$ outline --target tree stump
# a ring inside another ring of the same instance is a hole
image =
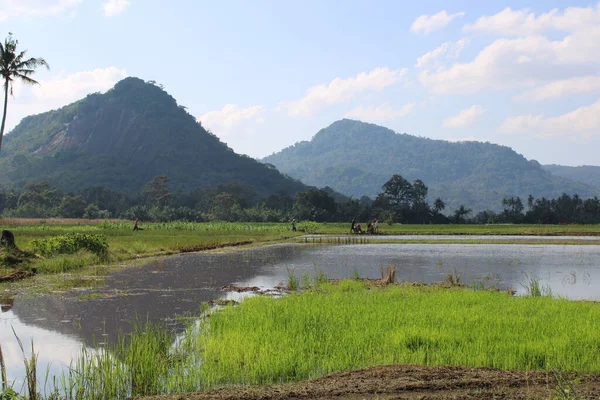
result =
[[[16,248],[14,235],[11,231],[7,230],[3,230],[2,232],[2,236],[0,238],[0,245],[1,245],[8,248]]]

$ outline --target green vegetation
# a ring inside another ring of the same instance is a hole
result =
[[[164,328],[140,325],[129,339],[121,337],[116,344],[103,346],[96,351],[85,350],[66,375],[57,381],[57,392],[69,399],[125,398],[129,396],[185,391],[231,384],[267,384],[315,378],[335,372],[379,365],[402,363],[433,366],[448,365],[528,370],[551,370],[600,373],[600,361],[597,354],[600,305],[592,302],[577,302],[543,296],[515,297],[505,292],[468,289],[452,285],[436,286],[389,285],[384,287],[373,287],[358,279],[330,283],[317,275],[307,290],[276,299],[265,296],[247,298],[239,306],[227,306],[192,325],[173,346]]]
[[[506,293],[435,287],[392,286],[382,289],[368,289],[364,283],[355,280],[341,282],[336,285],[321,285],[318,290],[275,299],[261,297],[247,299],[239,307],[226,309],[210,317],[205,333],[198,342],[198,348],[203,350],[203,373],[210,384],[245,383],[261,384],[313,378],[334,372],[376,365],[400,363],[435,365],[483,366],[506,369],[556,369],[568,371],[600,372],[597,350],[600,307],[595,303],[574,302],[544,297],[513,297]]]
[[[83,249],[87,250],[99,257],[105,257],[108,252],[108,244],[105,236],[98,234],[87,234],[74,232],[64,235],[56,236],[45,239],[33,240],[32,245],[34,251],[46,257],[62,254],[73,254]]]
[[[362,196],[374,197],[380,190],[381,186],[394,174],[400,174],[410,181],[420,179],[428,184],[430,199],[441,197],[451,209],[458,209],[461,204],[465,204],[476,212],[488,209],[498,211],[503,198],[513,196],[558,197],[564,192],[570,194],[577,193],[584,199],[598,194],[598,188],[550,174],[538,162],[528,160],[510,148],[490,143],[472,142],[449,142],[396,133],[384,127],[352,120],[345,119],[336,122],[318,132],[311,141],[298,143],[262,160],[272,164],[284,173],[307,184],[320,187],[329,186],[335,190],[358,199]]]

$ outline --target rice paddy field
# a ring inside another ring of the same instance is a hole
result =
[[[297,232],[292,232],[290,223],[238,223],[218,222],[196,223],[192,222],[140,223],[141,231],[133,231],[133,222],[117,220],[38,219],[6,219],[0,221],[2,228],[14,232],[17,246],[31,255],[20,267],[36,268],[38,275],[73,273],[79,271],[85,275],[103,276],[121,263],[135,263],[144,258],[233,246],[254,246],[298,238],[307,233],[338,235],[348,233],[350,224],[346,223],[297,222]],[[382,243],[388,235],[447,235],[580,236],[600,236],[600,225],[425,225],[379,224]],[[72,254],[58,254],[51,256],[35,256],[34,241],[46,240],[59,236],[73,233],[99,235],[106,238],[109,250],[102,257],[85,250]],[[47,291],[56,288],[55,278],[39,280],[39,284],[28,282],[24,286],[46,286]],[[81,286],[81,279],[74,278],[67,282],[61,281],[57,284],[63,289],[72,286]],[[0,268],[0,276],[11,273],[16,267],[3,264]],[[0,283],[0,287],[16,286],[10,283]],[[416,242],[437,243],[424,238]],[[351,240],[357,240],[362,235],[353,235]],[[572,244],[573,240],[566,240],[563,244]],[[480,238],[476,243],[486,243]],[[589,240],[586,244],[598,244]],[[333,240],[324,238],[324,243]],[[24,284],[18,284],[18,290]]]
[[[350,384],[363,387],[364,396],[336,389],[317,398],[375,398],[369,384],[386,375],[391,383],[395,377],[420,376],[421,382],[429,382],[443,370],[439,387],[449,387],[448,378],[464,376],[457,387],[467,383],[478,390],[496,379],[512,388],[530,387],[528,376],[537,376],[530,385],[541,385],[545,373],[545,389],[563,385],[560,393],[573,393],[573,383],[583,381],[588,395],[600,386],[600,303],[588,301],[574,301],[551,297],[532,282],[529,296],[515,296],[507,292],[476,287],[468,288],[451,281],[444,285],[391,284],[384,286],[360,278],[331,282],[323,275],[299,280],[290,274],[286,296],[252,296],[233,306],[203,307],[204,313],[189,319],[189,328],[175,336],[162,325],[142,324],[132,333],[102,346],[85,349],[62,377],[44,377],[41,370],[32,386],[44,396],[29,395],[23,398],[72,399],[124,399],[129,397],[232,388],[231,392],[202,392],[172,398],[295,398],[281,395],[287,390],[271,389],[272,397],[257,389],[251,389],[256,396],[234,388],[257,388],[316,379],[315,394],[332,382],[318,379],[345,371],[359,371],[333,380],[344,386]],[[74,286],[85,286],[91,272],[109,265],[134,264],[136,259],[231,246],[254,246],[285,241],[298,241],[305,233],[346,234],[350,224],[297,223],[298,232],[292,232],[290,223],[188,223],[184,222],[140,224],[143,230],[134,232],[129,221],[27,220],[5,220],[2,227],[13,232],[19,249],[33,253],[37,241],[74,233],[100,235],[106,238],[108,252],[102,257],[86,250],[71,254],[33,258],[28,262],[38,270],[38,275],[21,283],[1,283],[0,290],[11,294],[22,285],[35,288],[48,282],[44,277],[69,276],[69,282],[54,282],[50,289],[67,290]],[[541,236],[600,236],[600,226],[466,225],[381,225],[382,235],[518,235]],[[514,398],[585,398],[581,397],[540,397],[541,391]],[[3,266],[0,275],[12,271],[15,267]],[[548,377],[558,371],[560,375],[549,384]],[[398,398],[394,388],[389,387],[391,398]],[[391,365],[402,366],[397,369],[380,369]],[[514,377],[522,372],[526,374],[525,380]],[[427,387],[421,396],[432,395]],[[35,365],[35,358],[29,358],[28,365]],[[76,278],[79,270],[86,279]],[[344,377],[353,376],[350,383]]]

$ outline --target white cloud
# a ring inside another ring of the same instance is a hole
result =
[[[277,110],[286,109],[291,116],[307,116],[311,115],[321,108],[334,104],[347,102],[352,99],[359,93],[369,91],[381,91],[387,87],[398,83],[407,70],[405,69],[391,70],[387,68],[376,68],[369,72],[364,72],[359,74],[355,77],[344,79],[336,78],[328,84],[322,84],[308,89],[304,97],[296,101],[282,103]]]
[[[586,76],[595,75],[600,67],[600,6],[584,8],[568,8],[563,11],[553,10],[538,16],[525,10],[517,11],[506,9],[493,16],[480,18],[475,24],[464,27],[467,31],[490,32],[517,37],[511,38],[498,38],[482,49],[471,62],[457,63],[449,67],[434,68],[427,66],[419,75],[420,82],[434,93],[445,94],[471,93],[488,89],[530,88],[552,82]],[[545,36],[546,31],[563,32],[562,37]]]
[[[388,121],[397,119],[405,116],[415,111],[415,103],[408,103],[397,109],[392,108],[389,104],[384,104],[376,107],[372,106],[367,107],[361,106],[355,108],[345,114],[345,117],[359,119],[365,121]]]
[[[462,110],[456,115],[452,117],[445,119],[442,124],[442,128],[454,128],[467,127],[472,125],[478,122],[482,117],[485,112],[484,108],[478,105],[474,105],[467,109]]]
[[[242,108],[234,104],[226,104],[221,110],[211,111],[201,115],[198,119],[202,124],[205,127],[213,130],[220,135],[227,135],[233,127],[238,125],[243,122],[249,121],[257,123],[263,123],[264,119],[263,115],[264,107],[260,105],[256,105],[245,108]]]
[[[105,91],[113,87],[116,82],[128,76],[126,70],[113,67],[79,72],[66,75],[62,72],[52,78],[38,81],[40,85],[29,86],[16,82],[14,86],[15,99],[9,99],[7,118],[7,128],[10,129],[26,116],[43,112],[58,108],[80,99],[93,92]]]
[[[600,99],[591,105],[582,107],[568,113],[555,117],[546,117],[542,114],[536,115],[527,115],[511,117],[507,118],[498,129],[498,132],[505,133],[528,134],[538,138],[555,137],[566,137],[576,141],[587,140],[600,132]]]
[[[113,87],[116,82],[126,77],[128,73],[123,69],[119,69],[115,67],[109,67],[104,69],[97,69],[90,71],[75,72],[66,76],[62,73],[52,79],[44,81],[40,81],[40,85],[33,86],[32,91],[36,99],[45,102],[51,102],[56,101],[60,104],[62,104],[77,100],[90,93],[99,91],[103,92]]]
[[[559,79],[567,79],[577,75],[588,74],[600,67],[600,27],[587,31],[567,36],[563,40],[553,41],[541,36],[534,36],[512,39],[498,39],[483,49],[471,62],[455,64],[449,68],[433,71],[427,69],[420,73],[419,79],[422,84],[436,93],[472,93],[486,89],[503,89],[537,85]]]
[[[422,15],[415,20],[409,29],[414,33],[428,34],[434,31],[442,28],[449,24],[451,21],[457,17],[461,17],[465,15],[464,11],[453,14],[449,14],[445,10],[433,15]]]
[[[17,18],[26,17],[24,18],[47,16],[54,16],[63,14],[69,11],[73,11],[83,0],[0,0],[0,22],[8,20],[11,18]]]
[[[103,4],[104,10],[104,15],[107,17],[115,16],[121,13],[130,5],[130,1],[126,0],[108,0]]]
[[[540,101],[560,98],[568,95],[595,92],[600,92],[600,76],[586,76],[554,81],[539,87],[533,89],[514,97],[514,100],[522,102],[529,101]]]
[[[550,29],[572,32],[590,29],[588,28],[600,25],[600,4],[595,7],[568,7],[561,13],[557,8],[536,17],[535,13],[524,10],[514,10],[507,8],[492,16],[482,16],[473,24],[464,26],[464,31],[476,31],[504,35],[523,36],[538,35]]]
[[[416,67],[421,68],[425,68],[435,66],[439,66],[445,60],[452,60],[457,59],[464,47],[468,44],[469,40],[468,38],[463,38],[455,43],[449,42],[444,43],[435,49],[425,54],[417,59]]]

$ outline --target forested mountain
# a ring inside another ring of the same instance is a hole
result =
[[[452,209],[464,204],[476,211],[485,209],[500,210],[502,199],[512,196],[558,197],[564,192],[571,194],[577,193],[584,198],[595,195],[600,191],[581,183],[553,175],[547,171],[536,161],[530,161],[508,147],[489,143],[473,142],[452,142],[430,139],[397,133],[387,128],[344,118],[321,130],[308,142],[300,142],[262,160],[272,164],[281,171],[310,185],[327,186],[348,195],[359,197],[363,195],[374,196],[380,191],[383,184],[394,174],[399,174],[411,181],[419,178],[429,186],[429,199],[441,197]]]
[[[249,157],[239,155],[206,130],[172,97],[156,84],[136,78],[125,78],[104,94],[92,94],[81,100],[59,109],[26,118],[6,136],[0,155],[0,183],[6,188],[21,188],[30,183],[44,181],[68,191],[76,191],[89,187],[103,187],[118,191],[137,192],[156,175],[168,176],[173,189],[190,190],[199,187],[212,187],[230,182],[253,185],[261,195],[284,191],[292,194],[305,188],[303,184],[281,174],[274,168],[263,164]]]
[[[600,166],[585,165],[576,167],[556,165],[544,165],[543,168],[555,175],[570,179],[574,181],[580,182],[596,188],[600,191]]]

